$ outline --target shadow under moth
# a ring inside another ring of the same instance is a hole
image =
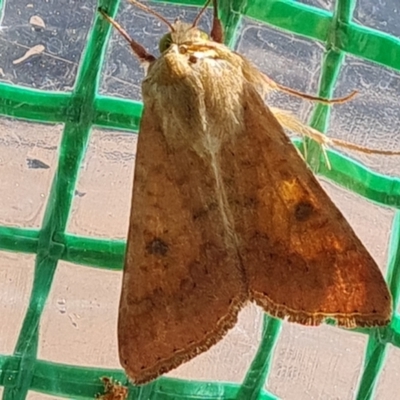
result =
[[[147,66],[147,74],[142,84],[144,108],[140,128],[135,169],[131,213],[119,314],[118,331],[120,361],[130,379],[137,384],[145,383],[189,360],[218,342],[237,321],[238,312],[249,301],[256,302],[267,314],[305,325],[318,325],[326,318],[335,319],[338,325],[347,328],[387,325],[391,316],[391,297],[379,268],[343,216],[322,188],[283,130],[287,128],[312,138],[323,146],[340,143],[303,124],[282,110],[270,109],[263,101],[266,91],[281,90],[312,100],[333,103],[347,99],[328,100],[301,94],[276,83],[256,69],[248,60],[224,45],[222,26],[218,18],[217,0],[213,0],[214,18],[210,36],[197,28],[197,22],[209,4],[209,0],[191,25],[178,21],[172,24],[154,11],[135,0],[128,1],[158,17],[170,30],[159,42],[161,56],[155,59],[103,10],[98,10],[125,38],[138,58]]]

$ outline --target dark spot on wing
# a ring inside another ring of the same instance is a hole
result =
[[[312,204],[306,201],[301,201],[296,205],[294,214],[296,219],[301,222],[305,221],[310,218],[314,210],[314,208]]]
[[[162,240],[160,238],[156,238],[147,244],[146,249],[148,253],[155,255],[165,256],[167,253],[169,249],[168,245]]]

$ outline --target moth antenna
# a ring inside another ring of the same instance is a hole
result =
[[[107,21],[116,29],[119,33],[129,44],[133,52],[134,52],[141,62],[146,62],[150,63],[156,59],[154,56],[147,52],[147,50],[141,45],[130,37],[128,33],[123,29],[119,23],[118,23],[112,18],[100,7],[98,10],[103,17]]]
[[[211,0],[207,0],[205,4],[199,12],[195,18],[193,23],[192,26],[193,28],[196,27],[198,22],[211,2]]]
[[[298,97],[308,100],[317,102],[328,105],[333,104],[341,104],[346,102],[350,100],[358,94],[358,90],[355,90],[348,95],[343,97],[331,99],[321,98],[323,97],[314,96],[304,93],[295,90],[279,84],[275,84],[277,85],[277,89],[292,95]]]
[[[128,0],[128,2],[141,9],[144,11],[149,13],[153,15],[163,22],[167,25],[171,32],[175,32],[173,25],[160,14],[155,11],[149,7],[135,0]]]
[[[339,104],[344,103],[350,100],[359,92],[355,90],[348,95],[340,98],[330,99],[322,98],[317,96],[313,96],[305,93],[300,92],[280,84],[275,81],[264,74],[262,75],[264,83],[273,90],[279,90],[287,93],[296,97],[299,97],[308,100],[317,102],[328,105],[335,104]]]

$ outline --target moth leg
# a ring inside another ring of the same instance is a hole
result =
[[[320,145],[328,168],[331,168],[330,162],[326,151],[326,147],[332,145],[334,142],[328,137],[317,130],[304,124],[294,116],[286,111],[278,108],[270,108],[270,109],[276,118],[283,127],[299,134],[304,137],[309,137]],[[307,150],[305,146],[305,157]]]
[[[326,163],[326,165],[329,171],[330,169],[331,171],[331,164],[327,153],[326,148],[325,146],[321,145],[321,149],[323,153]]]
[[[330,169],[330,163],[326,151],[327,147],[337,146],[366,154],[376,154],[390,156],[400,156],[400,150],[371,149],[360,145],[344,141],[340,139],[330,138],[313,128],[306,125],[300,121],[294,116],[286,111],[278,108],[270,108],[273,113],[282,126],[299,134],[310,138],[317,142],[321,147],[328,166]]]
[[[213,0],[213,24],[210,36],[215,42],[222,43],[224,42],[224,36],[223,27],[218,15],[218,0]]]
[[[330,161],[326,152],[326,146],[335,144],[336,145],[346,148],[369,154],[400,155],[400,151],[380,150],[374,150],[361,146],[343,141],[339,139],[330,139],[328,138],[320,132],[304,124],[296,118],[283,110],[277,109],[271,109],[277,119],[283,126],[300,134],[308,137],[319,143],[323,152],[328,168],[331,169]],[[332,99],[327,99],[306,94],[279,84],[267,76],[263,74],[264,83],[266,87],[266,91],[271,90],[278,90],[300,98],[328,105],[345,103],[353,98],[358,92],[354,91],[345,97]],[[306,143],[304,142],[305,158],[306,156]]]
[[[141,62],[146,63],[150,63],[157,59],[152,55],[141,45],[130,37],[128,33],[112,18],[101,8],[97,9],[101,15],[114,27],[129,44],[133,52],[134,52]]]
[[[301,158],[305,161],[307,160],[308,154],[308,149],[307,142],[303,140],[303,142],[302,142],[304,154],[296,147],[296,149],[301,156]]]
[[[213,23],[211,31],[210,36],[212,40],[218,43],[223,43],[224,38],[223,27],[218,15],[218,0],[212,0],[213,2]],[[197,26],[198,22],[207,8],[211,2],[211,0],[207,0],[195,19],[192,26],[194,27]]]
[[[331,143],[335,145],[353,150],[367,154],[376,154],[390,156],[399,156],[400,154],[400,150],[393,150],[377,149],[373,149],[352,143],[347,142],[339,139],[331,138]]]

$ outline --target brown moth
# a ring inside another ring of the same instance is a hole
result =
[[[263,100],[266,91],[278,86],[259,71],[246,59],[222,44],[222,28],[217,16],[217,1],[214,0],[214,23],[210,37],[196,27],[201,12],[192,25],[178,21],[172,24],[140,3],[129,1],[159,17],[171,31],[160,40],[161,57],[155,59],[102,10],[102,14],[128,40],[133,51],[149,68],[142,85],[144,107],[138,142],[131,212],[118,325],[120,361],[130,379],[137,384],[145,383],[189,360],[218,342],[236,323],[239,310],[249,301],[254,301],[268,314],[306,325],[319,325],[326,317],[335,319],[338,325],[347,328],[387,325],[391,315],[391,296],[378,267],[343,216],[330,199],[285,134],[278,120],[286,127],[294,127],[324,144],[329,140],[277,109],[272,113]]]

